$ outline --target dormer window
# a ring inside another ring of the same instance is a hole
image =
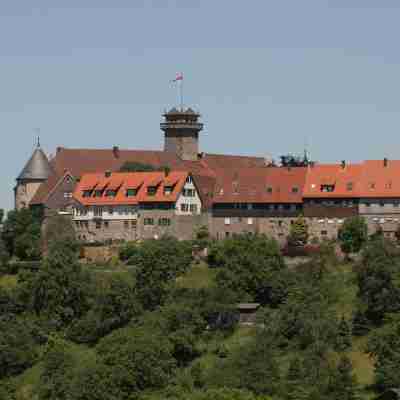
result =
[[[92,190],[84,190],[82,195],[83,195],[84,198],[91,197],[92,193]]]
[[[106,193],[106,197],[115,197],[117,193],[115,190],[107,190]]]
[[[103,191],[101,190],[95,190],[94,195],[94,197],[102,197],[103,193]]]
[[[273,189],[271,188],[273,187],[268,187],[267,186],[266,191],[268,194],[272,194]]]
[[[168,196],[169,194],[170,196],[173,190],[173,187],[171,186],[165,186],[164,189],[164,195]]]
[[[157,189],[157,187],[155,186],[149,186],[147,189],[147,193],[149,196],[153,196],[156,195]]]
[[[135,197],[137,194],[137,189],[134,189],[130,188],[132,189],[127,189],[126,193],[126,197]]]
[[[299,188],[297,187],[293,187],[292,189],[292,193],[295,194],[299,192]]]
[[[330,184],[324,185],[325,184],[321,185],[320,190],[322,192],[333,192],[335,189],[335,185]]]

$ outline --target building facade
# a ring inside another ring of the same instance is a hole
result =
[[[103,174],[90,174],[84,175],[76,187],[73,196],[75,203],[73,210],[73,218],[78,238],[84,241],[131,240],[136,240],[152,238],[156,239],[164,235],[171,235],[181,239],[192,239],[196,227],[201,225],[203,217],[202,202],[193,177],[189,173],[173,171],[167,174],[163,172],[116,173],[107,172]]]

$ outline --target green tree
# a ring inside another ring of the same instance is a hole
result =
[[[293,247],[301,246],[305,246],[308,242],[309,235],[307,223],[303,216],[299,216],[296,220],[294,220],[290,227],[290,232],[288,238],[288,242],[289,246],[295,246]]]
[[[16,375],[22,372],[26,369],[32,366],[36,359],[36,355],[35,342],[27,325],[14,318],[5,318],[3,313],[0,319],[0,379],[9,376]]]
[[[91,309],[80,319],[74,322],[68,331],[68,337],[72,340],[79,343],[88,343],[93,344],[114,330],[122,327],[129,323],[133,318],[138,318],[141,314],[141,308],[136,295],[135,285],[132,279],[128,280],[124,275],[113,275],[97,283]]]
[[[279,391],[280,381],[280,371],[276,356],[276,349],[273,342],[270,337],[260,335],[252,342],[242,346],[226,358],[219,361],[210,372],[208,378],[209,386],[225,387],[248,390],[258,395],[274,395]]]
[[[361,249],[368,239],[368,227],[366,223],[364,218],[356,216],[345,220],[338,233],[338,237],[341,247],[342,251],[347,255],[351,253],[358,253]]]
[[[378,389],[383,391],[395,387],[399,387],[400,383],[400,377],[398,372],[400,367],[400,322],[398,316],[394,322],[386,325],[379,330],[373,332],[368,339],[367,351],[371,356],[375,358],[375,384]]]
[[[75,366],[75,363],[71,348],[68,343],[56,337],[50,337],[49,342],[46,347],[46,351],[43,357],[43,369],[40,378],[38,389],[39,400],[51,400],[55,399],[62,400],[69,400],[70,387]]]
[[[163,237],[158,240],[145,240],[137,249],[137,250],[129,260],[129,264],[136,266],[135,272],[138,294],[145,309],[153,309],[157,306],[163,303],[168,293],[171,283],[174,283],[176,278],[183,273],[189,268],[192,258],[191,248],[190,244],[184,242],[180,242],[176,239],[171,237]]]
[[[3,226],[2,237],[8,251],[11,256],[15,255],[23,260],[38,260],[41,255],[41,224],[42,218],[40,214],[29,209],[24,208],[20,210],[13,210],[9,212]]]
[[[360,304],[359,307],[367,319],[373,324],[378,325],[382,323],[385,314],[397,311],[400,307],[400,290],[395,284],[395,275],[400,265],[400,255],[398,249],[390,242],[382,239],[378,240],[370,241],[362,253],[362,259],[356,269],[356,278],[359,290],[357,295]]]
[[[226,239],[214,245],[210,252],[209,258],[212,263],[218,266],[218,271],[216,279],[219,287],[223,289],[228,289],[236,293],[240,300],[244,299],[248,297],[255,301],[265,304],[279,304],[285,296],[285,288],[284,275],[286,271],[286,267],[277,242],[262,235],[241,235],[233,238]]]
[[[352,348],[352,332],[350,324],[344,317],[342,317],[338,326],[338,329],[336,343],[336,349],[339,351],[346,351]]]
[[[38,272],[27,276],[25,281],[21,281],[21,295],[30,309],[38,315],[44,316],[57,327],[65,325],[85,314],[89,307],[90,282],[88,274],[82,271],[81,265],[78,260],[77,247],[77,243],[71,240],[67,241],[55,237],[49,245],[48,253],[42,264]]]
[[[7,272],[8,268],[9,258],[9,254],[6,247],[4,242],[0,236],[0,274],[3,272]]]
[[[99,342],[97,349],[101,361],[107,367],[110,385],[110,390],[114,392],[116,396],[115,398],[123,400],[131,398],[132,393],[151,389],[153,390],[160,389],[166,386],[175,374],[176,364],[172,354],[172,347],[167,337],[159,332],[146,329],[146,327],[138,327],[136,328],[125,328],[114,332]]]

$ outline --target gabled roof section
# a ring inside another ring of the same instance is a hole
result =
[[[216,175],[213,199],[213,203],[302,203],[302,193],[306,175],[307,169],[302,167],[291,168],[281,167],[266,167],[262,168],[226,169],[216,170]]]
[[[137,162],[145,164],[149,164],[157,168],[168,166],[171,170],[178,171],[188,171],[197,176],[214,177],[214,169],[223,168],[239,168],[260,167],[264,166],[264,159],[259,157],[252,157],[229,155],[205,154],[200,154],[198,161],[186,161],[182,160],[174,153],[159,151],[137,150],[128,150],[120,149],[116,147],[108,149],[72,149],[60,147],[51,162],[56,176],[61,177],[67,169],[75,178],[79,178],[85,174],[106,171],[118,172],[126,162]],[[46,196],[48,191],[52,189],[55,179],[50,179],[49,182],[42,184],[34,198],[35,204],[40,204]]]
[[[52,173],[52,169],[46,155],[45,154],[42,149],[38,146],[35,150],[31,157],[18,177],[16,181],[27,180],[47,180]]]
[[[140,203],[159,202],[176,202],[184,186],[188,173],[184,171],[174,171],[167,176],[162,172],[151,172],[115,173],[108,175],[96,173],[83,175],[74,192],[73,197],[81,204],[86,206],[93,205],[103,206],[112,205],[136,205]],[[118,189],[115,196],[107,196],[107,191],[104,191],[103,195],[99,197],[94,196],[86,197],[84,195],[85,188],[93,186],[98,182],[98,187],[112,187]],[[158,182],[157,189],[154,194],[148,194],[148,187],[154,187],[154,182]],[[172,191],[167,194],[164,190],[165,186],[171,188],[170,181],[175,181]],[[133,196],[127,196],[128,189],[137,189],[137,193]]]
[[[400,197],[400,160],[390,160],[387,159],[383,160],[368,160],[364,161],[361,182],[360,197],[367,198],[389,198]]]
[[[303,196],[305,198],[359,198],[362,189],[361,180],[363,173],[363,164],[352,164],[317,164],[308,167]],[[330,191],[325,190],[325,186],[330,186]]]

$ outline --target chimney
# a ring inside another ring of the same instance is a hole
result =
[[[345,169],[346,165],[346,161],[344,160],[342,160],[341,165],[342,169]]]
[[[112,174],[112,172],[108,170],[105,172],[105,177],[108,178],[110,178]]]
[[[118,146],[113,146],[113,149],[112,149],[114,157],[117,159],[120,157],[120,150]]]
[[[388,166],[388,158],[385,157],[383,160],[383,164],[385,168],[386,167]]]

